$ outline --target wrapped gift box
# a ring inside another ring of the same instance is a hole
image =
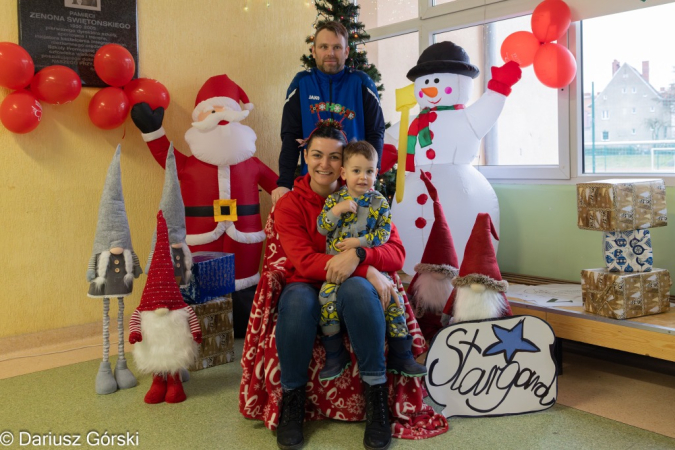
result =
[[[588,312],[616,319],[625,319],[665,312],[669,310],[669,291],[672,284],[669,272],[664,269],[653,268],[651,272],[635,273],[631,274],[612,272],[604,268],[602,269],[586,269],[581,271],[581,283],[584,308]]]
[[[578,228],[585,229],[607,231],[625,231],[658,227],[667,225],[667,215],[665,187],[664,181],[660,179],[611,179],[577,184]]]
[[[202,304],[190,305],[194,310],[199,320],[202,333],[202,342],[199,347],[198,357],[189,370],[199,370],[234,361],[234,334],[232,312],[232,300],[231,295],[225,297],[214,299]]]
[[[606,266],[610,272],[648,272],[652,270],[653,258],[653,254],[650,234],[649,230],[634,230],[630,231],[606,232],[604,234],[603,248]]]
[[[224,296],[234,291],[235,287],[235,277],[234,254],[217,252],[197,252],[193,253],[193,261],[192,276],[188,285],[181,288],[181,292],[186,303],[191,304],[200,304],[212,299]]]

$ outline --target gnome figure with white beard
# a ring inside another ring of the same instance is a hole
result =
[[[477,217],[464,253],[464,257],[458,275],[452,282],[454,289],[443,311],[442,321],[444,325],[475,320],[481,320],[512,316],[510,305],[506,297],[508,283],[502,279],[491,238],[499,240],[498,236],[489,214],[480,212]]]
[[[167,225],[161,210],[157,216],[156,245],[147,280],[141,299],[140,304],[131,317],[129,342],[135,346],[133,352],[136,365],[142,373],[153,373],[153,382],[144,399],[146,403],[153,404],[164,402],[171,403],[180,403],[187,398],[178,372],[193,363],[198,351],[198,345],[203,339],[198,319],[192,308],[184,302],[174,276],[174,271],[171,259]]]
[[[98,394],[109,394],[121,389],[131,388],[137,385],[137,380],[127,366],[124,349],[124,298],[132,293],[134,278],[138,278],[142,272],[138,258],[133,249],[122,189],[120,163],[121,147],[119,144],[109,167],[99,207],[97,227],[93,249],[85,279],[90,283],[88,297],[103,299],[103,358],[96,378],[95,389]],[[114,375],[109,362],[109,323],[110,297],[118,297],[118,357]]]
[[[421,261],[414,268],[415,274],[407,290],[409,298],[422,333],[428,344],[436,334],[443,326],[441,322],[442,312],[453,290],[452,281],[458,274],[458,260],[451,233],[449,228],[435,187],[423,171],[419,175],[425,185],[433,202],[434,212],[434,221],[430,231]]]
[[[265,235],[261,223],[258,185],[269,193],[276,188],[277,175],[254,155],[256,135],[251,128],[240,123],[253,107],[244,91],[226,75],[218,75],[208,79],[198,92],[192,114],[192,126],[184,135],[193,155],[188,157],[176,150],[175,157],[186,214],[187,243],[193,253],[199,251],[232,252],[235,256],[235,292],[233,296],[235,336],[239,335],[238,324],[243,323],[244,332],[248,317],[248,313],[240,321],[238,305],[244,303],[250,309],[256,285],[260,277],[258,272]],[[146,103],[139,103],[132,108],[131,116],[157,162],[164,168],[170,144],[162,126],[164,111],[161,107],[154,110]],[[240,304],[239,295],[244,298]]]

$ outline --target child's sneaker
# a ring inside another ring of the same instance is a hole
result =
[[[351,362],[350,354],[343,345],[342,333],[338,333],[330,336],[323,336],[321,339],[323,345],[326,353],[326,357],[324,366],[319,374],[319,381],[325,381],[335,379],[341,375]]]
[[[408,335],[404,337],[396,338],[388,337],[389,352],[387,359],[387,371],[409,377],[421,377],[426,375],[427,371],[426,367],[418,363],[414,358],[411,351],[412,341],[412,336]]]

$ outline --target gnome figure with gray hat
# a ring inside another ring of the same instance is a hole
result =
[[[132,293],[134,278],[138,278],[142,272],[138,258],[133,249],[122,189],[120,163],[121,147],[119,144],[109,167],[99,207],[98,220],[92,256],[89,262],[86,278],[90,283],[88,297],[103,299],[103,358],[96,379],[96,393],[101,394],[108,394],[120,389],[130,388],[137,385],[137,380],[127,367],[124,350],[124,298]],[[109,362],[109,323],[109,297],[118,297],[118,357],[114,375]]]
[[[186,242],[185,208],[181,194],[173,146],[172,142],[167,155],[165,167],[165,178],[162,196],[159,208],[162,212],[167,224],[172,264],[174,268],[174,275],[180,287],[187,286],[191,278],[193,262],[191,252]],[[156,231],[154,232],[151,247],[151,252],[146,265],[145,272],[149,271],[156,244]]]

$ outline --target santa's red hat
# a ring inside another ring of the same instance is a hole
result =
[[[157,215],[157,238],[155,249],[150,267],[146,284],[137,310],[142,311],[153,311],[160,308],[167,308],[171,310],[181,309],[188,306],[183,299],[174,276],[174,270],[170,254],[170,246],[168,238],[168,228],[161,209]]]
[[[243,103],[243,110],[253,110],[254,105],[249,102],[249,98],[240,86],[239,86],[226,75],[222,74],[209,78],[198,92],[195,102],[195,108],[193,109],[192,116],[193,121],[197,121],[199,114],[204,111],[216,106],[224,106],[236,111],[241,111],[242,109],[239,103]]]

